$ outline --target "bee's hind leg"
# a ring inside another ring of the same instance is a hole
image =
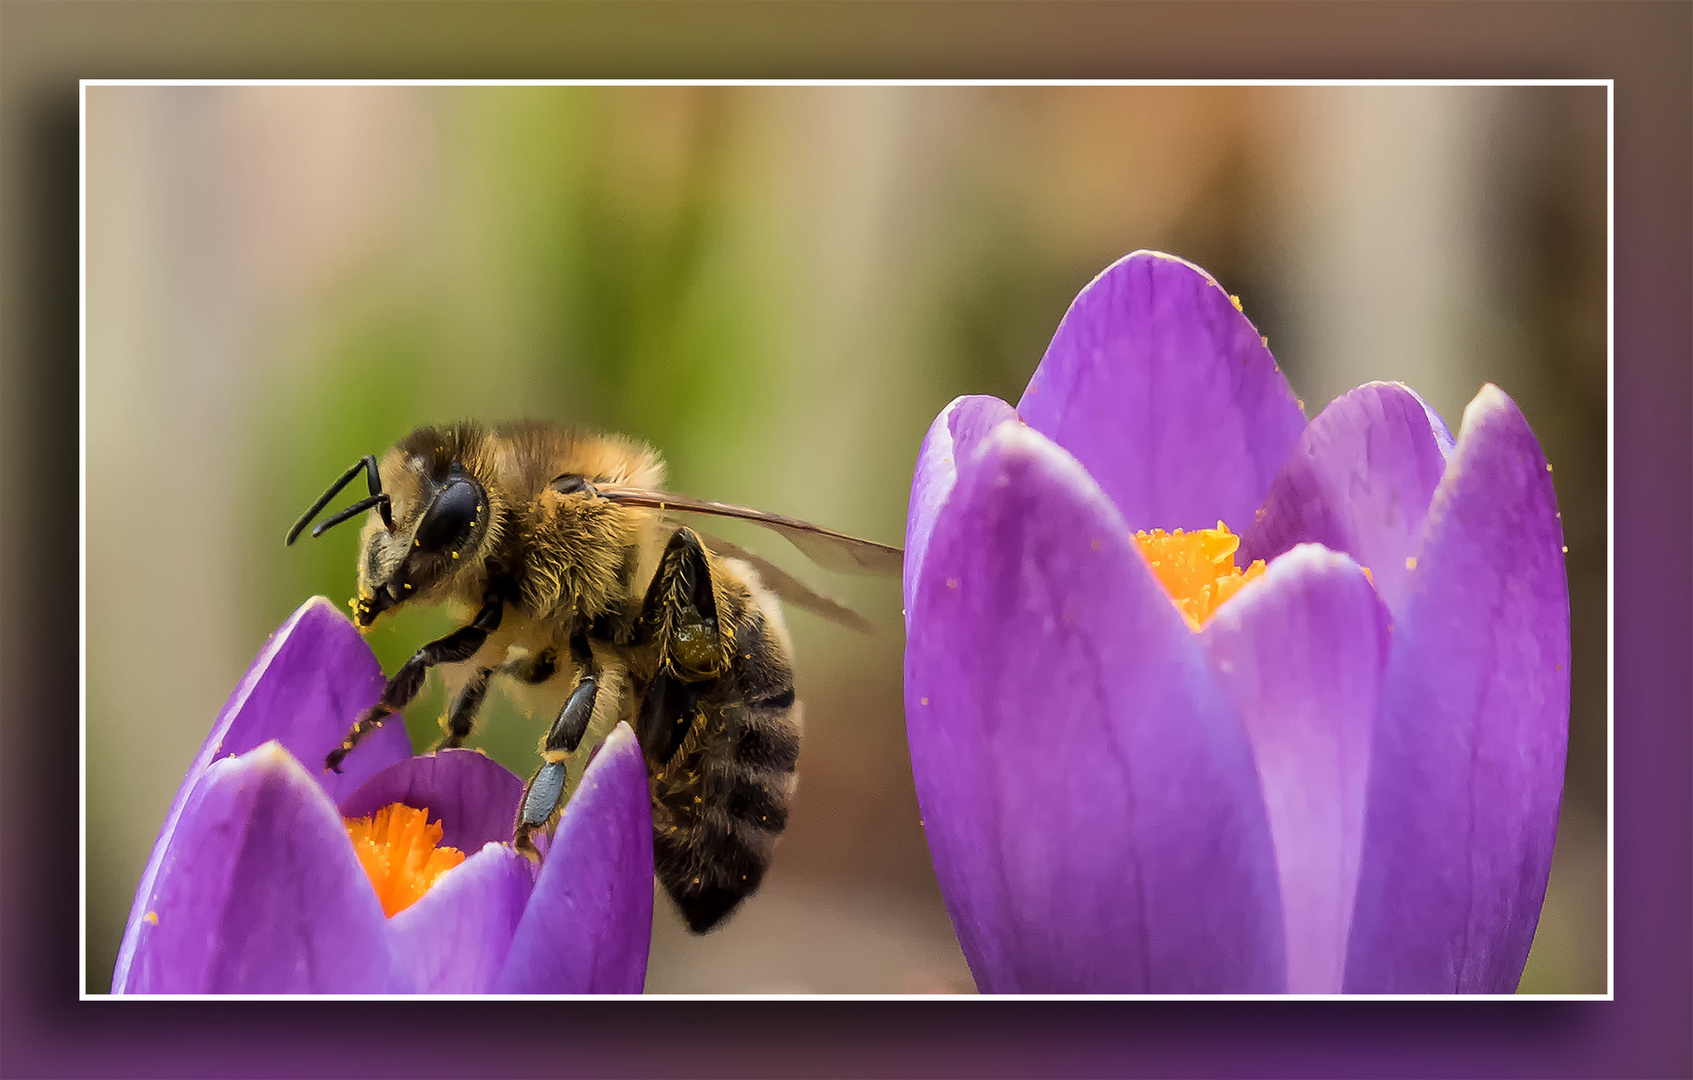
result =
[[[557,812],[563,795],[570,761],[579,746],[593,716],[599,681],[592,675],[584,675],[554,721],[543,746],[543,764],[526,785],[514,828],[514,847],[533,860],[540,858],[531,838],[534,832],[547,826]]]

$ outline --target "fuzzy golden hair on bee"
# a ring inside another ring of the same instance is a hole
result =
[[[589,622],[603,616],[628,595],[626,582],[633,577],[643,528],[650,526],[644,515],[580,494],[570,495],[544,489],[516,524],[528,542],[527,569],[522,579],[522,605],[538,618],[564,614]]]
[[[485,694],[496,683],[540,704],[551,723],[539,743],[540,763],[515,811],[513,847],[539,859],[533,835],[553,828],[589,750],[622,722],[635,730],[651,780],[656,874],[694,932],[720,924],[763,879],[796,789],[801,707],[795,693],[791,643],[778,598],[860,631],[870,629],[863,619],[761,558],[677,520],[676,513],[735,518],[775,530],[814,562],[847,572],[897,573],[901,552],[790,518],[664,492],[664,461],[640,440],[528,421],[490,427],[468,421],[414,430],[378,460],[371,454],[345,471],[289,530],[289,544],[362,472],[370,494],[316,525],[313,536],[363,512],[355,618],[361,626],[413,601],[446,605],[466,618],[458,630],[425,644],[388,679],[378,702],[359,715],[324,765],[336,771],[363,736],[412,702],[432,669],[440,668],[452,685],[440,749],[460,747],[471,734]]]
[[[647,443],[619,435],[602,433],[583,428],[566,429],[535,421],[521,421],[494,428],[495,439],[505,452],[510,474],[506,477],[513,491],[529,494],[537,493],[563,474],[573,474],[599,485],[658,489],[662,486],[666,470],[661,455]]]

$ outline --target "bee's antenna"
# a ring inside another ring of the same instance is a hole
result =
[[[326,529],[374,506],[378,506],[385,526],[392,532],[393,524],[389,496],[383,493],[376,458],[372,455],[366,455],[337,479],[312,505],[291,528],[287,533],[285,543],[291,546],[305,528],[341,490],[351,482],[361,469],[366,470],[370,496],[332,517],[315,528],[312,535],[316,537]]]
[[[389,499],[388,494],[377,494],[368,497],[344,509],[316,526],[311,533],[314,538],[321,535],[324,531],[353,517],[375,506],[380,506],[385,520],[391,530]]]

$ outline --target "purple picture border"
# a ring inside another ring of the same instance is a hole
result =
[[[1693,1076],[1693,729],[1690,550],[1693,246],[1693,6],[1682,3],[1233,4],[485,4],[132,3],[8,4],[0,9],[0,164],[5,171],[5,348],[7,444],[3,746],[0,750],[0,1076],[447,1076],[616,1075]],[[1025,1002],[317,1003],[79,1002],[76,821],[78,340],[77,79],[85,77],[606,77],[1609,78],[1615,81],[1615,979],[1615,1002],[1417,1003],[1033,1003]]]

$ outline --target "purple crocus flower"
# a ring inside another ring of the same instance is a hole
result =
[[[1341,396],[1310,422],[1239,304],[1192,264],[1140,251],[1107,268],[1075,300],[1015,410],[993,397],[959,397],[933,423],[921,449],[910,502],[905,578],[907,723],[916,786],[935,868],[965,956],[984,992],[1512,992],[1519,981],[1543,901],[1560,804],[1568,724],[1569,614],[1561,535],[1549,464],[1515,403],[1489,385],[1468,406],[1456,445],[1435,412],[1403,384],[1371,383]],[[1220,522],[1239,531],[1239,557],[1269,564],[1243,585],[1227,555],[1233,536],[1209,533],[1202,563],[1219,573],[1215,592],[1195,591],[1183,617],[1162,582],[1180,574],[1157,543],[1192,543]]]
[[[176,797],[140,882],[114,974],[113,993],[639,993],[643,987],[651,932],[653,875],[650,806],[645,768],[632,732],[621,724],[589,766],[539,870],[510,847],[522,780],[478,752],[457,750],[414,758],[402,724],[377,730],[348,758],[340,775],[321,772],[323,756],[341,740],[349,721],[377,699],[384,683],[379,665],[353,625],[319,597],[305,604],[271,637],[230,699]],[[441,830],[440,841],[469,857],[439,876],[420,898],[388,918],[342,819],[364,817],[396,803],[422,810]]]

